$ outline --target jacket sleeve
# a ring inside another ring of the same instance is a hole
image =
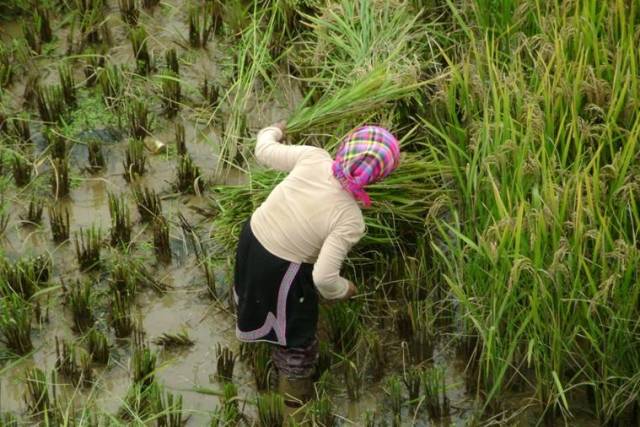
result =
[[[313,269],[313,280],[320,294],[326,299],[336,299],[343,298],[346,294],[348,290],[348,280],[340,276],[340,269],[343,262],[352,246],[360,240],[364,234],[365,230],[364,222],[361,216],[351,220],[341,222],[336,226],[325,240],[321,248],[320,252]]]
[[[284,145],[279,142],[283,135],[281,130],[276,127],[268,127],[263,129],[258,133],[255,154],[256,158],[260,164],[279,171],[288,172],[292,170],[298,161],[308,154],[314,153],[319,148],[301,145]]]

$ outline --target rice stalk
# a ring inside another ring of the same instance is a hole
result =
[[[169,222],[161,215],[159,215],[154,218],[152,225],[154,238],[154,248],[157,261],[161,263],[170,263],[172,258],[170,242],[169,227]]]
[[[162,210],[160,198],[154,190],[147,187],[143,187],[137,184],[133,186],[133,193],[139,214],[143,222],[152,222],[158,216],[162,214]]]
[[[110,346],[107,338],[105,334],[94,328],[89,331],[86,338],[87,342],[87,349],[93,363],[105,365],[109,362],[110,354]]]
[[[48,209],[48,213],[52,238],[57,243],[65,242],[69,237],[69,228],[70,224],[69,219],[69,209],[59,204],[50,205]]]
[[[221,382],[232,382],[233,378],[233,372],[235,364],[236,357],[233,353],[228,347],[217,344],[216,349],[216,378]]]
[[[0,331],[1,337],[0,341],[10,350],[17,355],[25,355],[33,350],[33,346],[30,334],[31,332],[31,322],[33,314],[31,305],[23,300],[18,294],[12,292],[0,300],[0,306],[2,309],[0,312]]]
[[[12,158],[12,173],[16,186],[23,187],[30,183],[32,171],[32,166],[30,162],[22,155],[15,154]]]
[[[76,281],[69,290],[67,296],[67,303],[71,310],[74,326],[74,330],[79,333],[85,333],[91,328],[92,328],[96,320],[93,308],[95,303],[92,293],[91,283],[87,281],[83,283],[79,281]]]
[[[74,245],[75,243],[76,255],[78,264],[81,270],[86,271],[97,270],[101,265],[100,261],[101,237],[101,230],[92,225],[89,229],[82,228],[75,234]]]
[[[124,195],[118,196],[109,192],[108,197],[109,208],[111,219],[111,245],[114,246],[126,247],[130,242],[132,228],[127,200]]]
[[[260,394],[257,399],[258,425],[264,427],[278,427],[283,425],[285,420],[285,406],[284,399],[280,394],[274,393],[269,393],[265,394]]]
[[[131,26],[136,26],[138,22],[139,16],[139,11],[136,4],[136,0],[118,0],[118,5],[120,12],[121,17],[124,22]]]
[[[44,208],[44,203],[41,199],[33,197],[29,202],[28,210],[27,211],[26,216],[22,218],[22,220],[32,225],[39,225],[42,220],[42,215]]]
[[[191,347],[196,343],[191,339],[186,331],[182,331],[174,334],[168,333],[164,333],[153,340],[153,344],[164,347],[166,349],[173,349],[181,347]]]
[[[140,140],[135,138],[129,139],[127,150],[125,154],[125,159],[123,160],[124,176],[127,182],[133,182],[138,177],[144,175],[146,171],[147,159],[145,152],[144,143]]]
[[[56,199],[59,199],[68,196],[70,191],[69,170],[69,156],[64,156],[66,157],[52,159],[52,172],[50,180],[52,189],[52,193]]]
[[[136,70],[139,75],[148,75],[153,68],[152,58],[147,45],[148,37],[144,27],[137,27],[132,29],[129,36],[136,65]]]

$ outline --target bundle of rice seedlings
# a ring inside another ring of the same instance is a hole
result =
[[[63,340],[61,345],[57,336],[55,340],[56,357],[55,370],[63,377],[69,380],[74,384],[78,384],[81,376],[81,371],[77,359],[76,347]]]
[[[39,114],[42,120],[47,123],[60,123],[63,121],[66,111],[65,100],[62,87],[59,85],[52,85],[44,86],[39,83],[35,85],[34,90],[36,102]]]
[[[5,45],[0,45],[0,89],[9,87],[12,82],[17,70],[15,68],[12,57],[11,52]]]
[[[190,8],[188,17],[189,21],[189,43],[192,48],[205,48],[214,30],[211,12],[212,2],[206,2],[204,8],[200,6]]]
[[[53,159],[61,159],[65,158],[68,154],[68,142],[66,138],[58,131],[47,127],[44,133],[48,144],[48,148],[50,152]]]
[[[186,420],[183,419],[183,399],[181,395],[174,395],[168,392],[161,394],[160,405],[157,409],[157,414],[156,425],[159,427],[182,427]]]
[[[56,199],[68,196],[70,191],[69,168],[69,156],[65,156],[61,158],[52,159],[52,172],[50,180],[52,189],[52,193]]]
[[[153,68],[152,58],[147,45],[147,41],[148,37],[144,27],[137,27],[132,29],[129,36],[132,47],[135,60],[137,73],[141,75],[148,75]]]
[[[314,425],[318,425],[326,427],[332,427],[338,424],[338,418],[334,413],[334,407],[333,403],[326,392],[322,392],[319,397],[311,402],[310,405],[306,411],[307,419],[310,418],[311,424]]]
[[[389,404],[392,412],[396,420],[400,420],[402,407],[404,403],[404,399],[402,387],[402,383],[399,377],[394,375],[388,379],[385,389],[385,393],[387,394],[389,400]]]
[[[76,233],[74,243],[75,243],[76,255],[79,267],[84,271],[94,270],[100,268],[101,230],[92,225],[89,229],[84,229],[82,228]]]
[[[182,347],[191,347],[196,343],[191,339],[186,331],[182,331],[174,334],[170,333],[164,333],[152,341],[156,345],[164,347],[166,349],[170,349]]]
[[[177,122],[175,125],[176,150],[179,156],[183,156],[187,154],[186,140],[185,135],[185,130],[184,126],[181,122]]]
[[[107,45],[111,44],[112,37],[110,31],[110,24],[105,11],[105,2],[101,0],[75,0],[75,5],[80,23],[79,25],[82,38],[81,47],[84,43],[95,44],[103,43]],[[72,26],[72,31],[69,32],[69,35],[73,41],[74,26]],[[73,25],[77,22],[73,20]],[[68,45],[73,46],[72,42]]]
[[[118,4],[122,20],[128,24],[132,26],[136,26],[138,22],[139,15],[139,11],[136,4],[136,0],[118,0]]]
[[[92,296],[92,290],[91,283],[87,281],[83,283],[77,280],[68,291],[67,296],[67,303],[71,310],[75,332],[84,333],[88,330],[93,327],[96,319],[94,314],[93,307],[95,302]]]
[[[45,374],[40,368],[30,368],[26,370],[24,379],[26,390],[25,389],[24,399],[28,412],[33,415],[41,415],[48,414],[52,406],[52,400],[49,391],[49,383]]]
[[[106,64],[106,60],[104,55],[96,54],[87,54],[86,64],[83,70],[85,77],[85,83],[87,87],[91,88],[95,86],[98,82],[99,70],[104,68]]]
[[[205,102],[205,105],[211,108],[217,108],[219,101],[220,96],[217,88],[213,82],[209,81],[207,76],[205,74],[203,85],[200,87],[200,91]]]
[[[51,28],[50,21],[50,17],[49,10],[44,7],[36,7],[33,14],[36,29],[41,43],[47,43],[51,42],[53,38],[53,34]]]
[[[171,71],[166,71],[164,74],[160,75],[162,91],[162,101],[164,105],[164,110],[168,118],[174,118],[180,109],[182,96],[181,93],[181,82],[179,76]]]
[[[9,412],[3,412],[1,413],[0,414],[0,424],[4,427],[19,427],[19,425],[18,418],[13,413]]]
[[[133,186],[133,193],[136,203],[138,211],[143,222],[153,222],[154,218],[162,214],[162,209],[160,199],[158,195],[154,190],[147,187],[143,187],[137,184]]]
[[[122,96],[124,92],[124,76],[121,67],[114,65],[108,65],[103,68],[101,68],[98,74],[98,83],[101,89],[105,103],[110,108],[117,107],[123,98]]]
[[[132,227],[130,218],[129,209],[125,195],[116,196],[114,193],[109,193],[108,196],[109,208],[111,219],[111,245],[114,246],[119,245],[123,247],[127,246],[130,242]]]
[[[344,362],[343,369],[344,381],[347,392],[349,399],[353,401],[357,401],[360,397],[360,391],[362,386],[363,378],[362,372],[360,372],[358,364],[354,360],[345,359]]]
[[[420,387],[422,382],[421,371],[414,367],[410,367],[403,372],[403,377],[402,379],[407,391],[409,397],[409,401],[414,404],[417,404],[420,396]]]
[[[437,420],[449,416],[450,410],[449,400],[446,393],[446,386],[444,373],[444,368],[438,367],[433,367],[422,372],[422,384],[424,389],[425,403],[429,415],[433,420]]]
[[[0,333],[2,337],[0,340],[5,346],[17,355],[24,355],[32,351],[33,347],[30,334],[31,332],[32,306],[16,294],[12,292],[0,300]]]
[[[86,338],[88,352],[93,363],[105,365],[108,363],[110,354],[110,346],[107,338],[105,334],[93,327],[89,332]]]
[[[151,386],[151,384],[155,382],[155,373],[157,357],[146,345],[143,344],[135,347],[131,360],[131,365],[130,369],[132,373],[132,379],[133,383],[141,386],[144,388]]]
[[[22,25],[22,30],[24,38],[31,51],[37,54],[41,54],[41,44],[35,28],[32,22],[24,22]]]
[[[60,204],[53,205],[50,205],[48,209],[48,213],[53,242],[60,243],[66,241],[69,237],[69,228],[70,224],[69,219],[69,211],[67,207]]]
[[[226,382],[223,387],[223,395],[221,399],[221,405],[215,409],[210,423],[210,427],[217,427],[234,426],[239,424],[243,417],[243,415],[239,408],[237,391],[237,387],[231,382]]]
[[[105,158],[102,149],[102,143],[99,139],[95,138],[91,138],[87,143],[87,148],[89,164],[89,170],[93,173],[97,172],[104,168],[106,164]]]
[[[266,427],[279,427],[284,425],[285,417],[284,410],[285,412],[284,399],[280,394],[274,393],[268,393],[264,394],[260,394],[257,399],[257,406],[259,426]]]
[[[253,344],[255,347],[252,357],[250,361],[253,370],[257,391],[268,391],[271,386],[271,378],[273,371],[273,369],[270,351],[270,347],[261,343],[259,344]]]
[[[32,171],[32,166],[25,156],[18,154],[14,154],[12,158],[12,173],[16,186],[23,187],[30,183]]]
[[[115,336],[118,338],[126,338],[132,334],[134,327],[131,307],[133,303],[131,296],[117,292],[113,292],[110,307],[110,322],[115,332]]]
[[[143,175],[146,171],[147,159],[145,152],[144,143],[140,140],[132,137],[129,141],[127,150],[125,154],[125,159],[123,160],[124,176],[127,182],[132,182],[138,177]]]
[[[204,184],[199,167],[194,163],[190,155],[188,154],[178,157],[177,174],[174,186],[176,190],[182,193],[193,194],[201,194],[204,189]]]
[[[229,348],[218,343],[216,347],[216,376],[219,381],[224,382],[232,382],[234,366],[235,366],[236,357],[233,353]]]
[[[330,340],[338,353],[345,354],[354,350],[359,339],[362,328],[360,321],[360,306],[353,303],[345,303],[327,307],[324,311],[328,324]]]
[[[60,84],[64,100],[68,108],[74,108],[77,104],[77,91],[72,71],[68,64],[62,64],[58,67],[58,71],[60,80]]]
[[[133,97],[128,100],[125,108],[125,112],[129,126],[130,136],[138,140],[142,140],[152,132],[153,116],[147,104],[144,100]]]
[[[169,229],[169,223],[163,215],[159,215],[154,218],[152,225],[154,238],[154,247],[157,260],[162,263],[170,263],[172,256],[171,251]]]
[[[8,295],[15,292],[25,300],[29,300],[40,288],[47,284],[50,272],[49,267],[50,261],[44,256],[33,257],[24,258],[12,264],[5,262],[0,262],[0,277],[4,277],[3,287],[0,287],[0,296]]]
[[[21,219],[33,225],[37,225],[41,223],[43,210],[44,208],[44,203],[41,199],[33,197],[29,203],[28,210],[25,217]]]

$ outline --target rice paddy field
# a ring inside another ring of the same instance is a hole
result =
[[[0,0],[0,426],[281,426],[636,426],[640,425],[640,231],[640,113],[640,2],[627,0]],[[355,126],[379,122],[401,138],[403,157],[397,172],[369,189],[374,205],[365,211],[368,234],[352,251],[343,269],[360,291],[354,300],[321,306],[320,353],[313,400],[287,419],[267,346],[238,344],[230,289],[235,246],[242,225],[283,176],[258,167],[252,154],[258,129],[286,118],[288,142],[332,148]]]

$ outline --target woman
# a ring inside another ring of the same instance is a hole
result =
[[[237,338],[247,342],[264,341],[272,343],[272,359],[279,375],[279,387],[289,407],[298,405],[311,397],[313,375],[318,355],[316,334],[318,314],[318,293],[327,300],[346,300],[357,294],[355,285],[340,275],[341,265],[350,249],[365,234],[365,226],[359,202],[367,208],[372,203],[363,187],[386,177],[397,167],[399,160],[399,144],[396,138],[384,128],[370,125],[358,128],[343,139],[334,160],[324,149],[308,146],[289,146],[282,143],[285,125],[279,123],[259,131],[255,152],[258,161],[268,167],[288,173],[287,177],[275,187],[267,199],[254,213],[242,231],[237,252],[234,289],[237,306]]]

